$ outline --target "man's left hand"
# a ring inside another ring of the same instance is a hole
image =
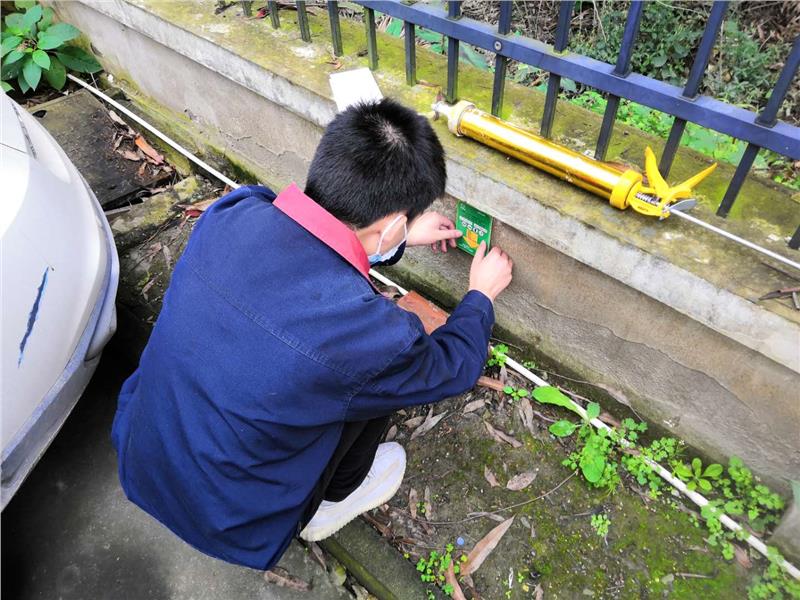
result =
[[[446,252],[448,246],[455,248],[457,239],[461,237],[462,233],[456,229],[454,223],[446,217],[436,212],[428,212],[415,219],[408,233],[407,246],[431,245],[432,250]]]

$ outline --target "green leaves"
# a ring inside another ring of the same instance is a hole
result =
[[[570,435],[574,432],[577,427],[574,423],[566,420],[560,420],[550,425],[549,430],[552,434],[558,437],[566,437]]]
[[[605,470],[606,464],[606,460],[602,454],[594,452],[583,452],[579,464],[579,465],[584,476],[590,483],[596,483],[600,481]]]
[[[25,53],[16,49],[9,52],[3,61],[3,66],[6,67],[18,61],[24,57]]]
[[[0,86],[4,92],[9,92],[13,89],[11,85],[4,81],[2,81],[1,83],[0,81]]]
[[[4,56],[13,50],[17,48],[22,41],[22,37],[14,35],[9,35],[2,40],[2,44],[0,46],[2,49],[1,55]]]
[[[48,28],[52,22],[54,16],[54,12],[52,8],[46,7],[43,11],[42,19],[38,24],[39,30],[42,31]]]
[[[538,402],[545,404],[552,404],[566,408],[578,414],[575,403],[556,388],[551,386],[542,386],[533,390],[532,395]]]
[[[76,38],[80,35],[79,30],[73,26],[65,23],[58,23],[49,27],[44,31],[40,32],[38,36],[38,47],[45,50],[58,48],[66,42]]]
[[[685,481],[689,480],[692,476],[692,470],[688,466],[681,462],[682,463],[677,463],[674,467],[674,473],[681,479]]]
[[[28,28],[25,27],[24,20],[24,15],[19,13],[13,13],[5,16],[5,23],[8,32],[15,35],[24,35],[28,32]]]
[[[101,65],[93,56],[82,49],[74,46],[68,46],[58,51],[56,55],[66,68],[83,73],[94,73],[102,69]]]
[[[594,419],[598,417],[600,413],[600,404],[593,402],[588,404],[586,409],[587,415],[587,419],[590,420]]]
[[[55,89],[60,90],[64,87],[66,80],[66,70],[64,66],[57,57],[51,57],[49,69],[44,72],[45,79]]]
[[[51,61],[49,55],[45,51],[37,49],[32,54],[32,60],[40,67],[45,70],[50,68]]]
[[[27,30],[32,30],[34,25],[39,22],[42,17],[43,13],[43,8],[39,5],[35,5],[26,11],[22,18],[22,23],[23,27]]]
[[[22,68],[22,75],[25,81],[32,90],[36,89],[41,78],[42,68],[37,64],[36,64],[31,55],[31,57],[26,58]]]
[[[102,69],[101,65],[89,52],[77,47],[63,45],[80,36],[80,30],[66,23],[52,24],[55,12],[49,7],[43,7],[34,0],[19,0],[14,4],[20,12],[13,12],[5,16],[1,42],[2,60],[2,80],[6,82],[16,79],[19,88],[23,93],[37,89],[43,76],[49,85],[56,89],[62,89],[66,83],[67,69],[82,73],[95,73]],[[13,89],[10,83],[3,83],[3,89],[7,91]]]

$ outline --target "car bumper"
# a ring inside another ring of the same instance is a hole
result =
[[[115,302],[119,277],[119,263],[112,232],[98,200],[87,184],[83,181],[102,226],[107,258],[103,282],[86,326],[72,355],[63,371],[23,426],[3,450],[0,486],[0,510],[4,508],[55,437],[88,383],[100,359],[102,348],[116,330],[116,313]]]

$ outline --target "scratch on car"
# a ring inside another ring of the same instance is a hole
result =
[[[20,343],[20,351],[18,361],[18,367],[21,365],[23,358],[25,348],[37,318],[42,297],[47,284],[48,274],[50,268],[49,266],[45,268],[33,305],[29,314],[26,331]]]

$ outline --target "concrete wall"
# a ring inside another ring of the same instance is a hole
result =
[[[571,374],[607,387],[614,397],[719,461],[736,454],[784,493],[789,478],[800,480],[800,318],[785,306],[756,304],[753,297],[788,284],[786,276],[751,254],[679,222],[662,224],[612,209],[588,195],[468,141],[453,138],[441,122],[434,124],[448,153],[449,195],[438,206],[452,215],[456,197],[495,215],[494,240],[515,258],[515,282],[497,304],[498,328]],[[323,127],[335,113],[326,78],[332,69],[326,43],[304,45],[284,14],[284,29],[273,33],[265,23],[214,16],[211,4],[113,2],[92,3],[66,2],[57,5],[60,15],[86,32],[106,68],[129,92],[143,113],[212,158],[222,155],[277,188],[293,180],[301,183]],[[454,304],[466,289],[469,259],[453,251],[443,258],[415,248],[393,273],[446,304]],[[382,40],[382,70],[378,75],[382,90],[422,109],[436,93],[426,86],[404,87],[402,72],[391,71],[388,58],[391,40]],[[757,231],[753,219],[725,224],[762,243],[785,236],[790,219],[777,219]],[[595,129],[600,118],[573,107],[560,107],[559,120],[569,128]],[[778,207],[786,199],[767,184],[754,181],[749,189],[769,195]],[[697,170],[700,158],[683,152],[675,168]],[[623,129],[628,144],[656,143]],[[345,69],[364,60],[344,58]],[[354,56],[357,42],[345,42]],[[730,176],[730,169],[720,168],[722,178]]]

